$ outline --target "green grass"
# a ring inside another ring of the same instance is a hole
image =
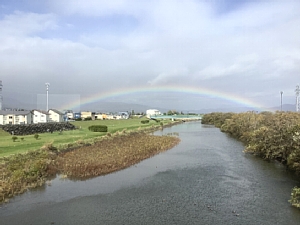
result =
[[[30,151],[39,149],[43,146],[48,143],[53,143],[54,147],[59,147],[70,143],[74,143],[79,140],[95,139],[100,136],[106,135],[106,133],[92,132],[87,129],[91,125],[106,125],[108,128],[108,132],[113,133],[124,130],[131,130],[139,128],[139,127],[144,128],[160,124],[153,121],[151,121],[147,124],[143,124],[140,122],[146,118],[142,119],[115,120],[106,120],[84,121],[78,121],[72,122],[78,129],[71,131],[65,131],[59,134],[59,132],[47,133],[43,133],[39,134],[39,138],[37,141],[34,137],[34,135],[18,136],[18,138],[14,143],[11,135],[4,131],[0,129],[0,157],[8,156],[8,155]],[[161,121],[165,124],[170,123],[169,119],[168,121]],[[23,138],[23,140],[20,139]]]

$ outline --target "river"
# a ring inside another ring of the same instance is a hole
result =
[[[203,125],[199,122],[187,122],[154,133],[158,135],[170,133],[178,133],[181,140],[179,145],[170,150],[155,156],[127,169],[111,174],[83,181],[63,179],[58,176],[47,185],[14,198],[7,204],[0,206],[0,225],[26,224],[30,225],[55,224],[89,224],[187,224],[231,224],[263,225],[272,224],[300,224],[300,210],[293,207],[288,203],[292,187],[299,185],[300,180],[278,163],[269,163],[253,156],[243,153],[243,145],[212,126]]]

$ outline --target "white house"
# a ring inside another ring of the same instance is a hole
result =
[[[64,113],[61,112],[55,109],[49,109],[48,111],[49,117],[49,121],[52,122],[63,122],[64,120]]]
[[[12,124],[31,124],[32,122],[32,112],[30,111],[18,111],[4,110],[0,110],[0,123],[1,125]]]
[[[82,111],[81,114],[81,118],[84,120],[88,118],[91,118],[93,121],[95,118],[95,112],[86,111]]]
[[[150,109],[146,110],[146,117],[149,118],[153,117],[154,116],[161,115],[161,112],[159,110],[155,109]]]
[[[37,109],[33,110],[32,109],[33,117],[33,123],[43,123],[50,122],[49,115],[49,113],[45,111],[39,110],[35,110]]]

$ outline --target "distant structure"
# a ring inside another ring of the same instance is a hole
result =
[[[0,110],[2,110],[3,98],[2,93],[2,89],[3,85],[2,84],[2,80],[0,80]]]
[[[162,114],[159,110],[155,109],[150,109],[146,110],[146,116],[147,118],[151,118],[153,116],[157,116]]]
[[[48,83],[45,83],[46,89],[46,111],[48,111],[48,92],[50,84],[51,83],[46,82]]]
[[[300,90],[299,85],[296,85],[295,93],[296,95],[296,112],[299,112],[300,104],[299,100],[299,96]]]

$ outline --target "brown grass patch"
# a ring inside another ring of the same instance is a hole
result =
[[[157,136],[141,133],[131,133],[124,135],[118,135],[111,139],[105,139],[94,144],[95,145],[81,147],[71,152],[67,152],[60,155],[56,161],[58,170],[70,177],[90,177],[102,175],[126,168],[154,155],[171,148],[178,144],[180,140],[176,137],[166,136]]]

